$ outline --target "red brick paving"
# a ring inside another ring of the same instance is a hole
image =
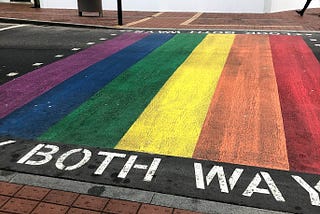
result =
[[[163,12],[165,13],[149,12],[123,11],[123,27],[130,26],[130,28],[159,28],[182,29],[232,29],[269,30],[279,30],[320,31],[320,8],[308,9],[303,17],[300,17],[294,10],[282,12],[261,14],[247,13],[203,13],[197,18],[183,25],[197,13],[191,12]],[[117,27],[117,11],[104,11],[104,17],[95,16],[95,14],[89,13],[79,18],[77,10],[67,9],[38,9],[32,8],[27,4],[18,4],[0,3],[0,17],[44,21],[90,25],[113,27]]]
[[[121,200],[111,199],[104,210],[104,212],[109,213],[117,213],[130,214],[134,214],[138,211],[141,204],[137,202],[125,201]]]
[[[11,197],[3,196],[0,195],[0,207],[6,203],[10,198]]]
[[[29,200],[16,198],[11,198],[9,201],[2,206],[1,205],[0,211],[7,212],[17,213],[22,214],[27,214],[32,212],[34,208],[38,205],[38,201]]]
[[[92,196],[88,195],[45,188],[26,185],[21,185],[4,182],[0,182],[0,214],[6,213],[27,214],[44,214],[42,213],[51,214],[105,214],[109,213],[120,214],[120,213],[127,214],[197,214],[197,212],[171,208],[136,202]]]
[[[0,195],[11,196],[13,196],[18,190],[22,188],[22,185],[13,184],[4,182],[0,182]]]
[[[102,211],[105,207],[108,202],[108,199],[104,198],[95,197],[95,196],[84,195],[80,195],[77,200],[73,203],[74,208],[75,207],[92,210],[97,211]]]
[[[27,199],[34,200],[41,200],[47,195],[50,190],[46,188],[36,187],[29,186],[25,186],[19,190],[15,195],[15,197]]]
[[[56,204],[53,204],[41,202],[34,210],[32,213],[33,214],[64,214],[68,211],[69,207],[67,206],[60,205]]]
[[[76,200],[79,195],[79,194],[71,192],[67,192],[58,190],[52,190],[44,199],[43,201],[51,203],[54,203],[64,205],[72,205],[75,200]]]
[[[171,208],[164,207],[152,205],[149,205],[143,204],[140,209],[138,213],[139,214],[148,214],[152,213],[167,214],[171,214],[173,211],[173,209]]]
[[[101,212],[94,211],[88,210],[77,208],[70,208],[70,211],[69,209],[68,214],[100,214]]]
[[[175,209],[173,213],[174,214],[199,214],[197,212],[189,211],[185,210]]]

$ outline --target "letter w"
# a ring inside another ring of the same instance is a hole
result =
[[[222,166],[213,166],[209,173],[207,174],[206,178],[206,182],[207,186],[209,186],[214,177],[217,175],[220,188],[221,192],[228,193],[229,193],[229,189],[227,183],[226,177]],[[195,174],[196,182],[196,187],[199,189],[205,189],[204,177],[203,172],[202,164],[200,163],[194,163]],[[235,186],[243,171],[243,169],[236,168],[233,172],[231,176],[228,181],[229,182],[230,190],[232,190]]]

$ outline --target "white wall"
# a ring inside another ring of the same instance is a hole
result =
[[[291,10],[302,8],[306,0],[122,0],[123,10],[132,11],[160,11],[198,12],[224,12],[247,13],[264,13]],[[54,8],[77,9],[77,0],[40,0],[41,8]],[[117,0],[102,0],[104,10],[116,10],[117,6]],[[320,0],[313,0],[310,6],[310,8],[320,7]],[[9,0],[0,0],[0,2],[9,2]]]
[[[67,9],[76,9],[77,7],[77,1],[75,0],[40,0],[40,7],[43,8],[50,8]]]
[[[299,9],[303,8],[303,7],[306,2],[306,0],[272,0],[271,7],[271,12],[275,12],[282,11]],[[309,8],[319,8],[320,6],[320,0],[313,0],[310,5]]]
[[[122,0],[123,10],[132,11],[177,11],[181,12],[185,11],[214,12],[263,12],[264,8],[264,0]],[[64,8],[73,9],[77,8],[77,0],[40,0],[42,8]],[[117,0],[102,0],[104,9],[109,10],[116,10],[117,6]]]
[[[262,11],[264,7],[264,0],[123,0],[123,8],[126,10],[138,10],[136,9],[151,11],[177,11],[182,12],[186,11],[187,12],[191,11],[204,12],[249,12]]]

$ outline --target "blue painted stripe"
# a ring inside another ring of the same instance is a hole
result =
[[[18,109],[6,117],[0,120],[0,135],[3,135],[28,139],[33,139],[39,136],[55,123],[71,112],[120,74],[143,58],[155,49],[163,44],[174,36],[170,34],[166,35],[152,34],[117,53],[93,65],[67,80],[46,93],[40,96],[24,106],[22,108]]]

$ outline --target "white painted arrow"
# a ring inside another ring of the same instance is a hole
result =
[[[6,140],[8,141],[0,142],[0,146],[2,146],[15,143],[17,141],[13,140]]]

